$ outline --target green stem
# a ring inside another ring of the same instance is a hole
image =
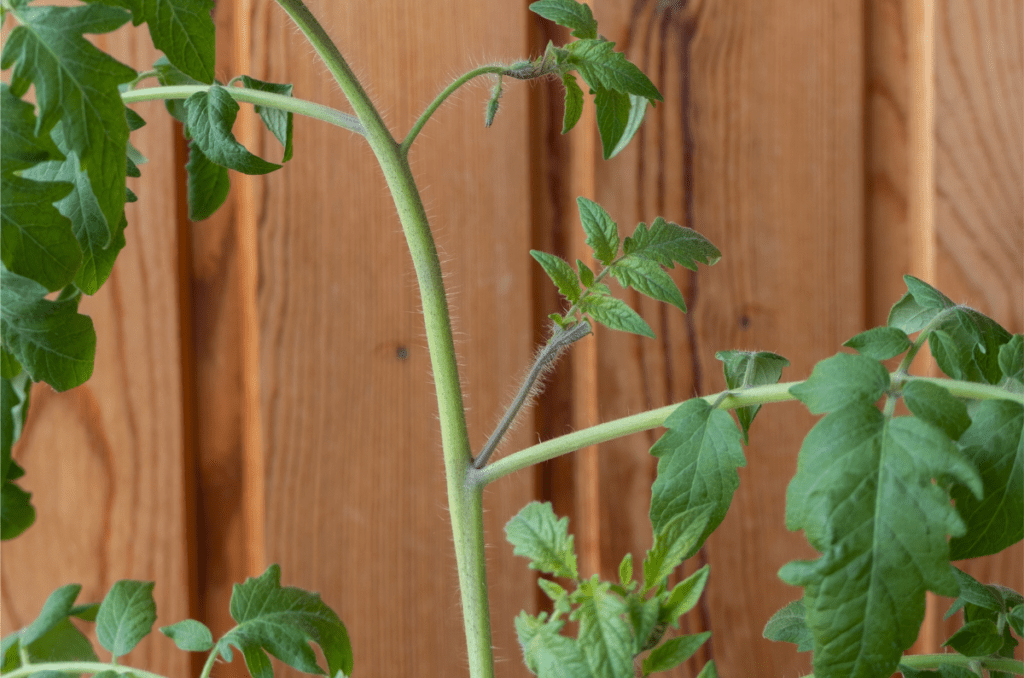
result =
[[[220,656],[220,650],[219,646],[215,646],[209,655],[201,671],[199,678],[209,678],[217,658]]]
[[[507,70],[507,66],[497,65],[491,65],[478,68],[468,72],[455,80],[438,95],[417,119],[401,144],[402,154],[407,154],[412,144],[426,123],[437,109],[441,106],[448,97],[464,84],[479,76],[487,74],[502,74]]]
[[[79,661],[71,661],[67,662],[45,662],[33,663],[2,674],[4,678],[19,678],[45,672],[53,672],[69,674],[95,674],[105,671],[112,671],[119,674],[130,674],[138,678],[167,678],[161,674],[154,673],[139,669],[135,667],[110,663]]]
[[[975,658],[953,653],[940,654],[904,655],[899,663],[909,668],[922,670],[935,669],[944,665],[951,665],[969,668],[976,662],[983,668],[992,671],[1008,672],[1017,675],[1024,675],[1024,662],[1010,658],[997,658],[987,657]],[[814,678],[815,674],[811,673],[802,678]]]
[[[377,110],[338,50],[321,26],[300,0],[277,0],[309,40],[335,78],[366,131],[365,136],[379,163],[394,200],[414,265],[420,290],[422,309],[437,397],[451,521],[459,579],[470,674],[474,678],[491,678],[494,672],[485,565],[481,487],[466,481],[472,460],[450,318],[440,263],[425,211],[405,153],[387,129]]]
[[[670,414],[686,400],[667,406],[601,424],[555,438],[516,452],[472,473],[470,481],[485,485],[507,475],[576,450],[661,426]],[[795,400],[788,390],[803,381],[790,382],[721,392],[701,397],[715,408],[732,409],[747,406]],[[911,377],[897,371],[890,375],[892,380],[901,384],[916,380],[931,382],[945,389],[955,397],[973,400],[1010,400],[1024,404],[1024,394],[1011,392],[997,386],[943,378]]]
[[[366,130],[356,117],[338,110],[316,103],[292,97],[242,87],[228,87],[224,89],[236,100],[277,109],[314,118],[365,136]],[[121,96],[125,104],[153,100],[186,99],[196,93],[208,91],[211,86],[187,86],[150,87],[123,92]]]

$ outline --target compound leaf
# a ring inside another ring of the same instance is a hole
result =
[[[36,126],[36,135],[48,133],[60,120],[67,148],[78,156],[81,170],[86,173],[93,192],[107,223],[111,229],[117,224],[124,208],[126,189],[128,126],[118,86],[135,78],[136,72],[98,49],[82,37],[84,33],[105,33],[120,27],[129,19],[129,14],[119,9],[93,4],[73,7],[22,7],[14,11],[20,24],[12,31],[0,59],[0,68],[14,67],[11,79],[11,92],[20,97],[33,84],[40,113]]]
[[[599,581],[596,574],[591,580],[581,582],[579,588],[571,596],[571,600],[578,605],[569,618],[579,622],[578,640],[590,671],[589,675],[595,678],[633,678],[632,654],[633,642],[631,627],[625,617],[627,604],[610,590],[611,584]]]
[[[165,54],[168,60],[184,73],[205,84],[212,84],[214,80],[215,52],[215,28],[211,15],[215,3],[211,0],[126,0],[131,10],[134,25],[147,24],[154,46]]]
[[[686,510],[676,515],[659,529],[655,530],[653,547],[647,553],[643,566],[644,578],[644,590],[648,591],[661,585],[683,561],[697,551],[713,511],[713,505],[700,505]]]
[[[327,661],[328,676],[336,676],[339,671],[350,676],[353,668],[352,650],[346,628],[334,611],[323,602],[318,594],[292,587],[281,587],[280,582],[280,566],[272,565],[259,578],[249,578],[243,583],[234,585],[230,606],[231,615],[238,624],[217,642],[222,656],[230,644],[242,651],[251,675],[255,678],[271,677],[273,672],[267,652],[296,669],[311,674],[324,674],[309,643],[313,641],[319,645]]]
[[[955,560],[978,557],[996,553],[1024,538],[1024,497],[1021,492],[1024,482],[1024,406],[1009,400],[988,400],[979,403],[973,411],[972,423],[958,441],[962,453],[980,472],[984,493],[980,499],[960,487],[953,488],[951,495],[967,527],[967,533],[950,541],[950,557]]]
[[[77,313],[78,297],[55,301],[46,300],[47,289],[34,281],[11,272],[5,267],[0,267],[0,338],[5,349],[10,352],[25,369],[33,381],[44,381],[60,392],[84,383],[91,376],[95,353],[96,335],[90,318]]]
[[[894,672],[902,654],[916,639],[924,614],[925,590],[955,596],[959,587],[949,568],[949,546],[945,535],[963,536],[966,527],[950,502],[948,487],[955,481],[967,485],[976,496],[982,495],[982,481],[975,469],[943,432],[911,416],[889,419],[866,401],[850,403],[824,417],[807,435],[799,453],[797,472],[787,490],[786,526],[792,530],[803,529],[810,544],[824,555],[816,561],[793,561],[778,572],[785,582],[805,587],[806,623],[814,638],[814,665],[815,675],[873,678]]]
[[[787,642],[796,644],[798,652],[806,652],[812,650],[814,645],[813,637],[806,624],[804,603],[801,598],[788,604],[773,615],[766,624],[763,633],[764,638],[778,642]]]
[[[267,129],[271,131],[284,148],[282,163],[291,159],[293,152],[293,113],[259,105],[255,105],[254,110],[260,117]],[[255,79],[249,76],[242,76],[243,85],[248,88],[289,97],[292,97],[293,85],[267,82]]]
[[[856,402],[873,403],[879,399],[888,387],[890,382],[889,373],[881,363],[867,356],[839,353],[829,358],[818,362],[807,380],[790,388],[790,393],[806,405],[809,411],[815,414],[820,414],[835,411]]]
[[[610,273],[616,278],[623,287],[631,287],[644,294],[654,299],[672,304],[684,312],[686,311],[685,302],[682,295],[673,279],[657,264],[649,260],[632,257],[623,257],[609,268]]]
[[[558,288],[560,293],[572,304],[579,302],[581,295],[580,285],[576,274],[568,263],[558,257],[541,251],[531,250],[530,254],[542,267]]]
[[[595,258],[606,266],[612,262],[618,252],[620,241],[617,226],[608,213],[598,204],[584,197],[578,197],[577,202],[583,229],[587,234],[586,243],[593,250]]]
[[[213,85],[208,90],[195,93],[186,100],[187,122],[188,132],[206,157],[216,164],[247,174],[254,175],[265,174],[280,168],[278,164],[272,163],[252,154],[236,140],[231,130],[240,107],[223,86]]]
[[[601,39],[582,39],[565,46],[569,53],[565,64],[576,69],[591,88],[597,92],[607,90],[640,96],[652,102],[664,100],[652,82],[638,67],[627,60],[624,54],[614,51],[615,43]]]
[[[155,583],[129,580],[120,580],[113,585],[101,604],[96,619],[97,637],[101,645],[116,657],[123,656],[132,650],[151,630],[156,618],[156,606],[152,594]]]
[[[514,547],[514,554],[531,559],[530,568],[561,577],[573,579],[578,577],[576,554],[574,550],[574,539],[568,532],[568,518],[557,519],[550,504],[533,501],[522,509],[505,526],[506,538]]]
[[[571,36],[583,39],[597,39],[597,23],[588,5],[571,0],[540,0],[529,5],[529,10],[559,25],[572,29]]]
[[[651,449],[651,454],[658,458],[657,476],[652,488],[650,518],[655,535],[663,531],[679,515],[691,510],[707,508],[710,512],[708,521],[696,543],[687,549],[684,559],[692,556],[723,520],[740,481],[736,469],[746,463],[742,448],[740,432],[727,412],[714,408],[702,399],[693,399],[683,403],[663,423],[668,430]]]
[[[727,387],[732,391],[738,391],[755,386],[777,384],[781,378],[782,370],[790,364],[788,360],[777,354],[763,351],[753,352],[732,350],[716,352],[715,357],[722,362]],[[748,430],[762,405],[755,405],[737,408],[735,411],[742,430],[744,442],[749,443]]]
[[[882,326],[870,329],[857,335],[846,341],[843,345],[857,350],[860,354],[879,361],[887,360],[903,353],[910,347],[912,342],[904,331],[897,327]]]
[[[627,304],[622,300],[609,296],[591,295],[582,300],[580,308],[584,313],[588,313],[597,321],[611,329],[629,332],[651,338],[656,338],[654,332],[644,320]]]

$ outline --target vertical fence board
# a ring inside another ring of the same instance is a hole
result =
[[[255,225],[259,246],[259,356],[266,493],[266,552],[269,561],[281,562],[286,581],[319,590],[349,626],[360,672],[402,675],[460,675],[466,662],[433,389],[414,276],[395,211],[368,147],[351,133],[296,119],[295,164],[254,185]],[[467,87],[426,126],[411,155],[448,277],[474,448],[479,450],[531,354],[527,90],[511,81],[492,129],[483,129],[483,114],[489,83]],[[525,12],[456,3],[314,3],[310,6],[337,42],[395,132],[399,134],[454,75],[481,61],[519,59],[527,48]],[[495,649],[504,674],[522,672],[511,619],[520,608],[533,608],[532,574],[503,541],[501,527],[534,493],[532,474],[520,474],[485,492]],[[296,95],[345,108],[340,92],[304,46],[290,47],[296,35],[274,3],[257,1],[249,18],[251,68],[259,78],[294,82]],[[528,444],[529,421],[509,444]]]
[[[93,319],[98,341],[94,375],[84,386],[59,394],[43,383],[34,386],[25,433],[15,449],[15,458],[27,469],[23,486],[32,493],[38,521],[24,534],[3,546],[2,577],[4,634],[28,624],[37,616],[46,597],[57,587],[74,582],[84,585],[78,602],[98,601],[119,578],[154,580],[160,626],[189,617],[189,531],[187,516],[179,296],[178,230],[173,145],[175,131],[161,103],[147,103],[132,107],[148,121],[147,126],[132,134],[132,142],[150,161],[141,167],[142,179],[129,179],[129,186],[138,192],[139,202],[127,206],[126,246],[108,280],[95,296],[83,300],[79,310]],[[124,662],[173,677],[190,673],[190,658],[161,636],[150,636]],[[128,28],[96,39],[97,45],[135,68],[146,69],[155,58],[148,34]]]

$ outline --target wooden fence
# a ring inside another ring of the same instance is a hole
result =
[[[557,303],[529,248],[583,255],[574,197],[585,194],[603,204],[621,225],[662,216],[698,228],[725,252],[719,266],[680,276],[691,312],[686,316],[632,297],[659,336],[655,341],[601,331],[576,348],[538,408],[520,425],[503,449],[724,387],[714,351],[729,348],[774,350],[793,361],[784,378],[798,379],[860,330],[881,323],[902,292],[902,273],[916,274],[1021,333],[1024,323],[1024,2],[1014,0],[593,0],[601,31],[647,71],[665,95],[632,146],[611,162],[601,161],[592,120],[563,138],[556,83],[508,86],[493,128],[482,127],[486,85],[470,86],[429,123],[412,154],[447,272],[475,449],[488,435]],[[348,624],[362,676],[459,676],[466,665],[431,380],[411,263],[381,176],[360,138],[309,119],[295,120],[295,161],[265,179],[236,176],[228,206],[208,222],[189,224],[184,216],[184,143],[158,103],[137,107],[150,124],[132,138],[149,158],[129,214],[128,245],[105,289],[82,304],[100,335],[95,376],[84,386],[61,395],[37,386],[26,433],[15,451],[38,510],[38,524],[2,549],[3,633],[28,623],[57,585],[79,581],[94,600],[119,578],[155,579],[161,626],[191,615],[224,632],[231,584],[279,561],[286,583],[319,590]],[[699,558],[713,565],[706,599],[686,624],[715,631],[707,651],[674,674],[689,677],[712,655],[723,676],[794,676],[809,671],[808,656],[760,638],[765,620],[799,593],[776,579],[781,564],[813,554],[801,536],[784,530],[784,496],[802,436],[814,420],[800,405],[788,402],[755,423],[734,506]],[[311,6],[338,42],[395,131],[405,130],[439,88],[470,65],[540,53],[548,39],[566,39],[517,3],[464,0],[349,2],[312,1]],[[656,431],[593,448],[497,483],[485,494],[495,644],[500,676],[525,676],[511,620],[518,610],[540,605],[532,574],[503,539],[502,526],[526,501],[547,498],[570,520],[585,571],[611,576],[625,551],[640,557],[649,546],[648,506]],[[217,5],[219,79],[242,73],[294,84],[296,95],[345,109],[343,96],[271,0],[221,0]],[[130,655],[130,663],[182,678],[199,668],[159,636]],[[1024,548],[971,565],[978,578],[1021,586]],[[140,69],[153,60],[148,36],[135,31],[100,41]],[[917,649],[934,651],[945,637],[941,615],[949,601],[934,601]],[[235,132],[272,161],[280,150],[248,117]],[[214,675],[239,676],[239,660]]]

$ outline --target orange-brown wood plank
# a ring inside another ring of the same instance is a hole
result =
[[[94,297],[84,299],[79,310],[93,318],[98,338],[94,375],[85,385],[59,395],[42,383],[33,389],[28,423],[14,455],[27,471],[22,485],[33,494],[37,522],[17,539],[4,543],[2,567],[3,627],[5,635],[33,621],[50,592],[67,583],[82,583],[81,602],[98,601],[119,578],[155,580],[159,627],[190,617],[189,544],[179,302],[179,239],[175,188],[174,127],[161,102],[133,106],[147,121],[147,126],[132,134],[132,141],[150,161],[141,167],[142,178],[128,180],[140,199],[127,207],[126,243],[110,278]],[[124,661],[171,677],[194,674],[189,657],[158,633],[144,640]],[[155,57],[147,31],[128,28],[97,40],[98,45],[139,70],[148,69]]]
[[[252,185],[254,226],[259,248],[259,382],[265,488],[265,551],[268,562],[281,562],[285,582],[320,590],[350,628],[358,671],[391,675],[446,676],[465,674],[466,660],[433,388],[414,274],[395,210],[367,145],[355,135],[316,122],[295,120],[295,160],[282,171]],[[482,127],[490,81],[483,81],[462,91],[427,124],[411,155],[448,277],[473,446],[480,449],[532,355],[528,110],[527,88],[510,81],[492,129]],[[309,5],[335,39],[396,134],[404,133],[422,109],[453,77],[481,62],[522,58],[528,42],[525,9],[474,3],[340,3],[321,1]],[[495,648],[503,676],[523,674],[512,618],[520,609],[535,607],[534,575],[503,540],[502,525],[534,495],[533,473],[507,478],[484,492]],[[295,83],[295,95],[346,109],[342,94],[273,2],[253,2],[247,22],[251,43],[250,68],[256,77]],[[505,448],[529,445],[531,424],[527,419]]]

